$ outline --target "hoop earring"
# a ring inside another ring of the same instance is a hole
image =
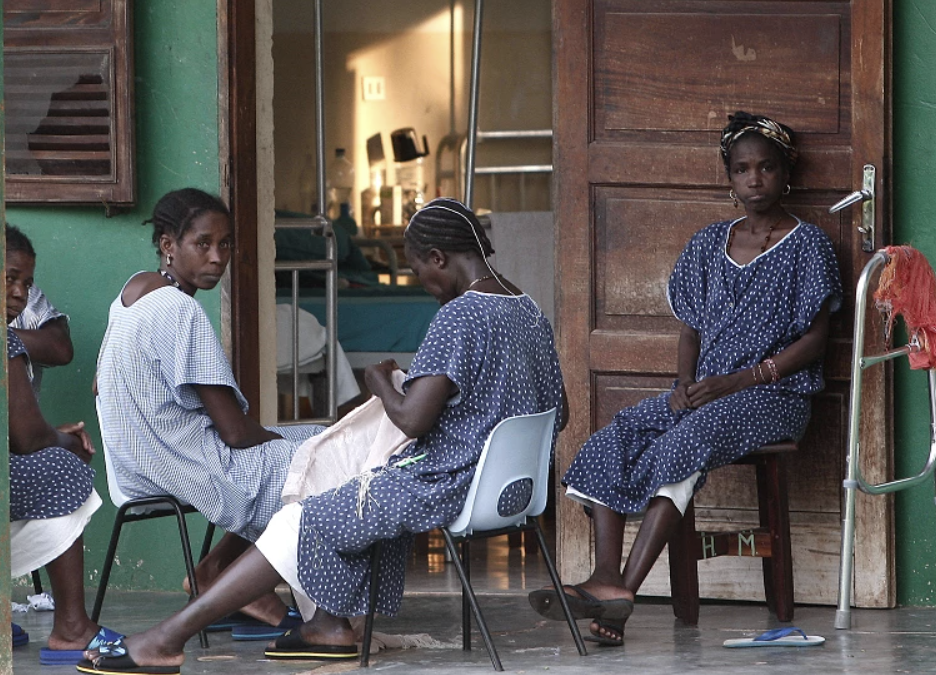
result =
[[[736,194],[734,190],[732,188],[729,192],[729,197],[732,201],[735,208],[738,208],[739,202]]]
[[[172,265],[172,255],[167,253],[166,260],[167,267],[171,267]]]
[[[789,195],[791,191],[791,187],[788,183],[782,192],[783,195]]]

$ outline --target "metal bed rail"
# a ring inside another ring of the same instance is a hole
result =
[[[461,199],[464,194],[461,189],[464,173],[466,169],[469,139],[467,135],[459,133],[451,133],[442,138],[438,146],[436,154],[436,182],[441,188],[443,181],[451,180],[456,189],[455,197]],[[497,210],[497,179],[504,175],[519,175],[520,211],[526,210],[526,177],[532,175],[552,175],[554,165],[550,164],[531,164],[480,166],[474,166],[474,176],[489,176],[489,192],[491,200],[491,210]],[[551,139],[553,135],[552,129],[539,129],[541,130],[477,131],[476,138],[478,142],[493,141]],[[451,165],[448,169],[444,165],[448,154]]]
[[[325,218],[320,216],[306,219],[276,219],[276,228],[308,230],[310,235],[319,234],[326,239],[326,260],[275,262],[275,271],[291,272],[292,368],[292,420],[279,420],[279,425],[316,424],[333,424],[337,419],[337,348],[337,247],[331,223]],[[299,418],[299,336],[298,305],[299,272],[311,270],[324,271],[326,276],[326,345],[325,352],[327,383],[327,416],[320,418]]]
[[[843,518],[840,562],[838,603],[835,621],[835,629],[849,629],[851,625],[851,608],[855,537],[856,495],[858,490],[870,495],[880,495],[895,492],[918,485],[932,477],[936,468],[936,370],[927,370],[930,405],[930,450],[925,466],[917,475],[877,484],[868,483],[860,470],[860,425],[862,373],[866,369],[919,351],[920,347],[913,341],[909,344],[878,355],[868,356],[863,355],[865,336],[865,318],[870,282],[874,272],[890,260],[885,250],[879,250],[864,267],[857,284],[856,295],[848,434],[848,449],[846,477],[842,484],[845,491],[845,510]]]

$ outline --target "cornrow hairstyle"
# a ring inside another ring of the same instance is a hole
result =
[[[24,253],[35,260],[36,254],[30,239],[16,226],[7,223],[5,240],[6,242],[6,254],[14,251]]]
[[[433,248],[448,252],[466,252],[473,251],[481,253],[483,259],[495,253],[491,243],[474,213],[466,206],[457,200],[449,198],[438,198],[431,201],[413,215],[404,232],[405,241],[421,256],[425,256]]]
[[[218,213],[228,216],[230,212],[226,205],[217,197],[198,189],[192,188],[185,188],[165,194],[157,203],[154,208],[152,217],[143,222],[144,225],[152,222],[153,228],[152,242],[158,253],[160,237],[165,234],[177,241],[181,239],[191,227],[194,220],[205,213]]]
[[[779,149],[784,160],[788,171],[792,171],[798,159],[798,152],[795,147],[794,133],[791,128],[770,118],[741,111],[737,111],[734,115],[729,115],[729,122],[722,132],[720,143],[720,150],[726,170],[730,173],[730,152],[733,145],[746,134],[753,133],[761,135],[771,142]]]

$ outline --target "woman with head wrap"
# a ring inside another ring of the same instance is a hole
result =
[[[349,659],[358,655],[349,617],[367,614],[371,544],[383,540],[377,610],[384,615],[395,615],[402,597],[405,560],[413,535],[451,523],[460,513],[485,442],[492,429],[506,417],[561,408],[556,427],[564,426],[566,415],[562,380],[551,327],[536,304],[486,262],[493,250],[474,213],[454,199],[435,199],[414,215],[405,233],[405,256],[422,284],[442,305],[413,361],[400,393],[392,384],[396,364],[389,360],[365,369],[367,387],[380,399],[391,422],[414,441],[384,464],[363,472],[337,487],[289,505],[277,513],[257,542],[206,592],[159,626],[95,654],[78,668],[85,672],[113,672],[134,663],[149,667],[147,672],[177,673],[186,640],[204,626],[275,587],[284,579],[318,606],[308,622],[275,641],[265,652],[269,658]]]
[[[731,188],[729,198],[744,209],[744,216],[708,225],[693,236],[678,259],[668,284],[668,299],[675,317],[682,322],[677,352],[677,378],[670,391],[620,411],[609,425],[595,433],[582,447],[564,477],[568,496],[587,505],[596,526],[595,569],[585,583],[563,589],[579,618],[594,618],[591,628],[595,641],[611,645],[623,644],[624,623],[633,610],[634,597],[683,514],[692,494],[703,485],[707,473],[771,442],[802,437],[810,414],[810,396],[823,389],[822,360],[826,345],[830,314],[841,306],[842,290],[832,244],[822,230],[787,212],[782,203],[797,156],[790,129],[768,118],[737,112],[722,134],[721,151]],[[530,600],[536,610],[551,618],[559,618],[556,591],[552,588],[531,592]],[[622,573],[620,567],[626,518],[646,512]]]

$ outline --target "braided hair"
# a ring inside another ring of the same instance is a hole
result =
[[[152,217],[142,224],[152,223],[153,227],[152,242],[158,252],[160,237],[165,234],[178,242],[191,227],[195,219],[206,213],[219,213],[229,217],[230,212],[226,205],[217,197],[195,188],[185,188],[165,194],[157,203],[154,208]]]
[[[457,200],[449,198],[438,198],[431,201],[413,215],[404,233],[405,241],[421,256],[425,256],[433,248],[448,252],[480,252],[483,259],[495,253],[491,243],[474,213],[466,206]]]
[[[32,259],[36,259],[36,254],[30,239],[17,227],[8,223],[6,226],[6,234],[5,238],[6,244],[6,253],[15,252],[20,252],[25,254]]]
[[[729,122],[722,132],[720,144],[720,150],[726,169],[730,174],[730,152],[732,147],[740,138],[749,133],[753,133],[761,135],[770,141],[779,149],[786,164],[787,172],[792,171],[798,158],[798,153],[794,144],[794,131],[787,126],[764,116],[755,115],[742,111],[738,111],[733,115],[729,115]]]

